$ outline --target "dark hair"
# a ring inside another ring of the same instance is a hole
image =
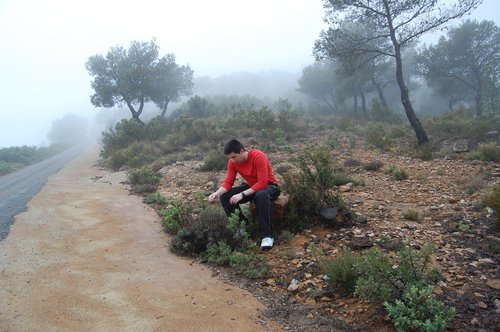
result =
[[[242,144],[237,140],[235,139],[233,139],[226,143],[226,144],[224,147],[224,154],[226,154],[226,155],[232,152],[235,153],[240,153],[244,148]]]

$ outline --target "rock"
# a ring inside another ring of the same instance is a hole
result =
[[[462,140],[458,142],[457,142],[453,145],[452,150],[455,153],[461,153],[468,152],[470,151],[469,142],[466,140]]]
[[[361,250],[365,249],[370,248],[374,245],[373,244],[369,239],[365,238],[360,238],[362,239],[354,239],[348,243],[348,245],[351,249],[356,250]]]
[[[486,283],[486,285],[498,291],[499,289],[500,291],[500,279],[494,279],[492,280],[488,280]]]
[[[481,301],[479,301],[477,305],[479,308],[483,309],[487,309],[488,307],[488,306],[485,302]]]
[[[491,265],[496,263],[491,259],[489,258],[482,258],[477,260],[478,265]]]
[[[293,279],[290,284],[287,288],[288,291],[290,292],[294,292],[298,290],[299,288],[299,282],[295,279]]]
[[[443,290],[439,287],[438,286],[434,287],[434,292],[436,295],[440,295],[443,294]]]
[[[338,208],[336,207],[327,207],[325,208],[324,208],[320,211],[320,215],[326,220],[332,221],[333,220],[336,218],[338,212]]]

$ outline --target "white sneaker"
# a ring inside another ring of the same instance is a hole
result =
[[[262,239],[261,246],[261,250],[265,250],[266,251],[271,249],[273,245],[274,241],[274,239],[269,237],[266,237]]]

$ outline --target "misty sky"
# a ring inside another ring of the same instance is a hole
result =
[[[91,119],[98,111],[90,102],[91,89],[90,84],[91,78],[85,70],[85,63],[91,55],[100,54],[105,55],[111,46],[121,45],[127,48],[132,40],[147,41],[154,37],[160,48],[160,55],[173,52],[179,65],[189,64],[194,71],[194,75],[216,77],[236,71],[258,72],[276,69],[301,73],[302,68],[313,63],[312,49],[314,41],[325,26],[323,22],[324,12],[321,0],[211,0],[173,1],[145,0],[139,1],[117,0],[88,0],[84,1],[50,0],[0,0],[0,40],[2,47],[0,54],[0,96],[2,101],[0,124],[0,147],[44,144],[53,120],[63,117],[67,113],[73,113]],[[473,14],[473,18],[493,20],[499,25],[500,0],[486,0]]]

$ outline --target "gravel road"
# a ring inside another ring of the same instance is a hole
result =
[[[46,182],[48,177],[56,173],[68,162],[76,157],[82,152],[84,145],[79,145],[38,163],[31,165],[11,174],[5,175],[0,177],[0,240],[4,239],[8,234],[11,225],[14,221],[14,216],[22,212],[26,209],[26,203],[37,194]]]
[[[0,244],[0,332],[41,331],[223,331],[284,331],[281,327],[262,317],[263,305],[248,292],[213,276],[210,269],[191,260],[172,255],[168,247],[169,238],[162,230],[159,218],[155,210],[145,205],[140,197],[129,194],[123,183],[127,175],[122,172],[111,173],[97,166],[97,146],[89,146],[79,155],[47,180],[45,186],[28,202],[26,211],[17,215],[8,235]]]

